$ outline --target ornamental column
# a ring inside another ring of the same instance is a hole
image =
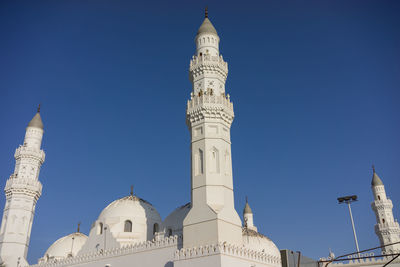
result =
[[[0,254],[1,260],[8,267],[28,265],[26,261],[36,203],[41,194],[42,186],[38,179],[41,166],[43,164],[45,157],[44,151],[40,149],[43,133],[43,124],[40,115],[40,105],[38,111],[28,125],[23,144],[17,148],[14,156],[16,161],[14,172],[7,181],[5,187],[6,201],[0,231]]]
[[[230,129],[234,116],[233,105],[225,91],[225,83],[228,72],[227,64],[219,53],[219,36],[208,18],[206,10],[206,16],[197,33],[195,40],[197,49],[190,63],[189,76],[193,86],[190,100],[187,105],[186,120],[191,136],[191,208],[183,223],[183,247],[190,247],[225,242],[233,244],[242,244],[242,234],[241,221],[234,207],[234,200],[231,155]]]

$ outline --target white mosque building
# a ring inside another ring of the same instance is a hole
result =
[[[232,267],[282,267],[280,251],[269,238],[258,232],[253,220],[253,213],[247,201],[243,213],[243,223],[234,206],[234,196],[232,172],[230,128],[234,118],[233,104],[225,90],[225,84],[228,73],[228,66],[219,51],[220,39],[206,12],[206,16],[195,37],[196,51],[190,62],[189,71],[192,88],[186,111],[186,122],[191,135],[191,202],[183,205],[175,210],[163,220],[152,204],[132,194],[114,201],[104,208],[92,225],[88,236],[78,231],[55,241],[34,266],[49,267],[75,266],[90,267],[98,266],[109,267],[138,266],[161,267],[198,267],[202,266],[215,267],[219,266]],[[8,180],[5,187],[6,201],[0,229],[0,260],[2,265],[8,267],[29,266],[26,259],[36,204],[41,194],[42,186],[39,180],[40,169],[45,159],[45,152],[40,148],[44,130],[39,110],[27,126],[24,142],[15,152],[15,170]],[[372,206],[377,216],[378,223],[375,229],[383,245],[400,239],[399,225],[393,218],[392,203],[386,196],[383,183],[374,171],[372,184],[375,200]],[[388,252],[399,251],[400,245],[385,248]]]
[[[193,90],[187,103],[186,120],[191,136],[192,169],[191,178],[191,202],[180,207],[162,220],[155,207],[148,202],[132,194],[111,203],[102,211],[92,226],[88,236],[78,231],[55,241],[34,266],[149,266],[163,267],[208,266],[254,266],[277,267],[281,266],[280,251],[270,239],[258,232],[253,223],[253,216],[250,206],[246,202],[243,224],[234,206],[234,198],[231,155],[230,128],[234,118],[233,106],[229,96],[225,91],[225,84],[228,73],[228,66],[219,52],[220,39],[207,14],[195,37],[196,51],[190,62],[189,72]],[[5,189],[6,200],[0,233],[0,255],[2,263],[7,267],[28,266],[26,259],[28,251],[31,230],[37,201],[41,195],[42,185],[39,180],[40,169],[45,159],[45,152],[40,148],[44,129],[39,110],[27,126],[24,142],[15,152],[16,163],[14,172],[7,181]]]

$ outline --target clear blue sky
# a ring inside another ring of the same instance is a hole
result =
[[[0,185],[2,189],[14,167],[13,150],[23,142],[26,125],[35,113],[38,103],[42,103],[42,116],[45,126],[43,148],[47,155],[40,176],[44,192],[38,203],[30,242],[29,261],[33,264],[55,240],[76,230],[76,223],[82,221],[82,231],[88,233],[91,224],[109,202],[129,194],[131,184],[135,185],[135,193],[153,204],[164,218],[174,209],[190,200],[190,158],[189,133],[185,124],[185,107],[191,88],[188,78],[189,61],[194,52],[194,36],[203,19],[204,6],[209,5],[209,15],[221,38],[221,51],[230,69],[226,88],[234,103],[236,117],[232,127],[232,149],[236,208],[241,215],[246,194],[249,199],[259,231],[270,237],[280,249],[289,248],[314,258],[327,256],[329,247],[338,255],[355,250],[347,208],[337,204],[336,197],[356,193],[360,200],[352,206],[361,250],[379,245],[374,230],[375,218],[371,208],[371,163],[375,165],[395,206],[394,215],[400,219],[400,119],[400,1],[325,1],[175,1],[98,1],[1,1],[0,7],[0,123],[2,127],[0,142]],[[0,207],[4,207],[5,196],[1,196]]]

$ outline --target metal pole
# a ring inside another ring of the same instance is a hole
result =
[[[349,212],[351,220],[352,226],[355,242],[358,255],[359,258],[360,256],[359,249],[356,233],[354,222],[352,214],[350,202],[348,200],[347,205],[348,203]]]

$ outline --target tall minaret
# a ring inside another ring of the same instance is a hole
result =
[[[225,83],[228,72],[227,64],[219,53],[219,36],[208,18],[208,14],[206,9],[205,18],[195,37],[196,52],[190,63],[189,76],[193,86],[190,100],[187,105],[186,121],[191,134],[191,209],[183,222],[183,247],[189,247],[224,242],[238,244],[242,243],[242,236],[241,221],[234,207],[234,201],[231,156],[230,128],[234,117],[233,105],[225,91]]]
[[[41,165],[43,164],[45,157],[44,151],[40,149],[43,133],[43,124],[40,115],[40,105],[37,112],[29,123],[27,128],[23,145],[17,148],[14,156],[16,161],[14,172],[7,181],[5,187],[6,201],[0,231],[0,253],[1,261],[5,263],[6,267],[23,266],[27,264],[26,260],[36,203],[41,194],[42,186],[38,179]]]
[[[376,173],[373,165],[373,175],[371,184],[374,198],[374,200],[371,204],[373,211],[375,212],[377,223],[375,226],[375,232],[379,238],[381,246],[393,243],[400,241],[400,230],[399,223],[394,218],[392,210],[393,209],[393,205],[391,200],[387,198],[383,182]],[[382,248],[382,252],[386,254],[399,253],[400,251],[400,244],[395,244],[397,245],[392,245]]]

